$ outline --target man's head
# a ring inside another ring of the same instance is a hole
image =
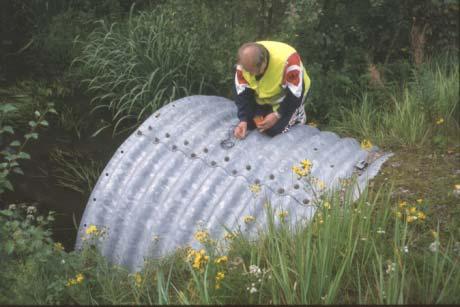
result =
[[[263,45],[251,42],[250,43],[246,43],[241,46],[238,51],[238,64],[242,65],[243,69],[247,71],[253,75],[261,75],[265,70],[267,65],[268,53],[267,49]]]

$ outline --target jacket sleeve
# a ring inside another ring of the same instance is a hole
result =
[[[303,70],[300,57],[297,53],[293,53],[288,59],[284,72],[283,81],[282,87],[285,89],[286,93],[285,97],[281,103],[278,111],[282,117],[288,117],[290,118],[295,111],[301,104],[303,97],[304,86],[303,77]]]
[[[249,87],[248,82],[244,79],[241,66],[239,64],[236,69],[235,78],[235,101],[237,108],[237,115],[240,121],[247,121],[251,120],[254,116],[255,110],[255,102],[254,91]]]

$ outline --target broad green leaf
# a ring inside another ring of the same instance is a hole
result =
[[[36,133],[29,133],[23,136],[27,139],[33,138],[34,139],[38,139],[38,134]]]
[[[34,121],[29,121],[29,126],[33,127],[32,128],[36,127],[37,123]]]
[[[41,115],[39,111],[35,111],[34,113],[36,117],[40,117],[40,115]]]
[[[14,191],[14,187],[13,186],[9,180],[5,180],[3,183],[4,187],[9,190],[12,191]]]
[[[14,134],[14,129],[10,126],[5,126],[1,129],[5,132],[9,132],[10,134]]]
[[[17,108],[12,104],[8,103],[6,104],[0,105],[0,112],[7,113],[13,111],[15,111]]]
[[[14,167],[12,171],[18,174],[24,175],[24,173],[21,168],[16,167],[15,169]]]
[[[28,153],[24,152],[19,152],[17,156],[19,157],[17,158],[24,159],[31,159],[31,157]]]
[[[12,254],[14,250],[14,243],[12,241],[8,241],[7,243],[6,241],[5,248],[8,255]]]
[[[43,120],[39,122],[39,124],[46,127],[50,125],[49,124],[48,121],[44,120]]]
[[[15,147],[19,146],[22,144],[18,141],[16,140],[12,142],[11,141],[10,146]]]

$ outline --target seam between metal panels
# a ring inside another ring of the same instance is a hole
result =
[[[193,158],[189,158],[188,154],[179,148],[175,148],[175,152],[180,152],[187,160],[197,159],[201,160],[204,164],[210,168],[219,168],[223,170],[226,175],[234,178],[239,177],[243,178],[248,184],[249,187],[251,184],[251,182],[246,176],[242,175],[234,175],[230,173],[229,172],[226,168],[221,166],[218,164],[214,165],[210,165],[206,160],[197,155]],[[260,186],[264,186],[265,187],[276,195],[278,195],[284,197],[290,197],[300,205],[305,208],[305,205],[294,196],[290,195],[289,193],[285,193],[281,194],[274,190],[269,186],[263,183],[259,183]],[[165,147],[168,151],[172,152],[172,150],[163,142],[158,138],[154,139],[154,140],[156,144],[160,144]],[[141,131],[142,134],[139,136],[143,136],[146,137],[144,133]]]

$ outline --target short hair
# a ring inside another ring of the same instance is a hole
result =
[[[239,63],[240,61],[241,55],[244,50],[248,48],[253,48],[257,49],[256,58],[252,60],[254,61],[254,65],[258,68],[260,68],[264,62],[268,59],[268,50],[261,44],[256,43],[252,42],[247,42],[249,43],[244,43],[238,50],[238,54],[237,58]]]

